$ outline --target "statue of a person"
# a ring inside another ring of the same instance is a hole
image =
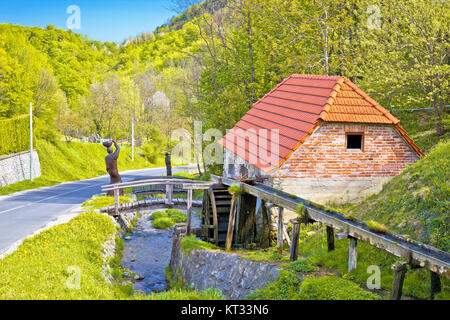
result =
[[[123,181],[122,180],[118,170],[117,162],[119,157],[120,149],[120,148],[117,142],[113,140],[114,141],[104,142],[103,145],[108,148],[107,149],[108,154],[105,158],[106,170],[109,173],[110,177],[110,182],[111,184],[120,183]],[[109,191],[107,195],[113,195],[113,191]],[[114,153],[113,151],[112,144],[114,144],[114,145],[116,149]],[[120,190],[120,195],[123,195],[123,190]]]
[[[172,176],[172,171],[171,160],[170,156],[168,152],[165,153],[165,158],[166,168],[167,176]]]

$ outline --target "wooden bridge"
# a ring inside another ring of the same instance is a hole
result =
[[[327,244],[329,252],[333,250],[335,238],[340,239],[349,238],[349,255],[348,272],[355,270],[357,263],[357,241],[363,241],[392,254],[404,260],[392,266],[395,272],[393,287],[391,293],[391,299],[400,299],[404,280],[408,264],[411,269],[418,268],[425,268],[430,270],[432,295],[441,290],[440,275],[450,279],[450,254],[435,248],[393,233],[387,234],[375,232],[362,223],[348,219],[342,213],[326,210],[322,206],[265,185],[249,181],[245,182],[217,176],[212,176],[213,182],[208,182],[184,178],[162,177],[139,180],[118,184],[103,186],[104,191],[113,190],[116,198],[115,206],[106,209],[115,216],[120,217],[120,210],[132,209],[136,204],[119,204],[119,190],[132,187],[133,192],[139,192],[143,186],[145,190],[161,192],[165,190],[166,199],[145,200],[137,203],[138,207],[153,205],[151,201],[158,201],[170,206],[176,201],[187,206],[187,234],[190,234],[191,213],[193,204],[192,191],[196,189],[204,190],[202,205],[203,223],[204,233],[206,240],[228,249],[233,245],[237,246],[247,243],[255,243],[261,247],[269,247],[269,233],[255,234],[256,203],[258,198],[261,203],[258,210],[267,210],[274,207],[278,209],[277,234],[277,249],[281,252],[284,239],[291,243],[290,254],[292,261],[297,260],[298,254],[299,233],[301,224],[319,222],[326,226],[327,232]],[[287,234],[283,227],[283,210],[297,211],[299,207],[303,210],[301,219],[290,220],[293,226],[291,239],[287,239]],[[186,189],[187,199],[172,199],[172,195],[175,185],[178,193]],[[235,184],[239,186],[243,193],[233,196],[228,191],[228,187]]]

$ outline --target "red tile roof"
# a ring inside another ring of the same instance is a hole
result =
[[[222,144],[228,149],[266,172],[272,171],[281,165],[315,129],[321,121],[330,122],[389,124],[396,126],[400,133],[420,157],[424,155],[400,126],[398,120],[345,77],[337,76],[325,76],[293,74],[282,82],[257,102],[253,106],[234,127],[223,137]],[[256,134],[260,133],[262,129],[278,129],[280,148],[278,158],[271,161],[260,156],[259,147],[263,151],[270,149],[266,139],[256,140]],[[244,130],[253,129],[254,133],[250,132],[246,142],[239,129]]]

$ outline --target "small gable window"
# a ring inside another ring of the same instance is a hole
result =
[[[349,150],[359,150],[363,151],[364,141],[364,137],[362,133],[347,133],[346,136],[346,148]]]

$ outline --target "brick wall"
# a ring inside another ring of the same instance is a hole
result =
[[[358,178],[381,177],[391,177],[399,174],[409,165],[415,163],[419,158],[403,140],[394,127],[379,125],[355,125],[332,123],[322,123],[319,127],[290,157],[275,174],[275,178],[297,178],[301,177],[310,178],[316,178],[321,177],[325,178],[340,177]],[[346,132],[364,132],[364,150],[346,150]]]

